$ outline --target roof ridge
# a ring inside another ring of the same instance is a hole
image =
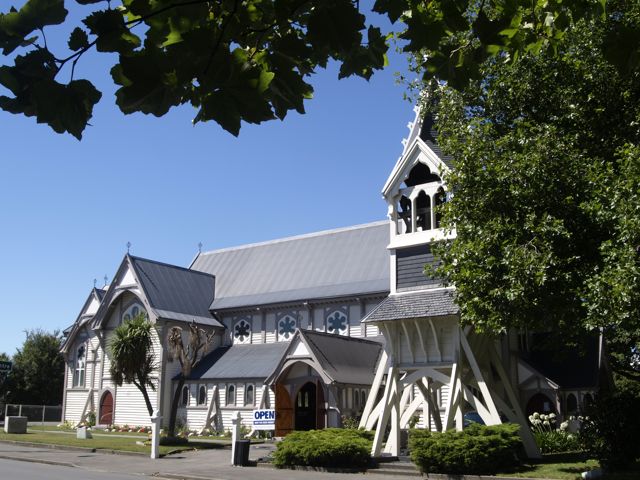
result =
[[[324,332],[313,330],[306,330],[300,329],[301,334],[304,335],[311,333],[311,334],[316,335],[330,337],[350,341],[358,341],[358,342],[379,345],[381,344],[377,341],[366,339],[367,338],[349,336],[332,333]]]
[[[135,261],[139,260],[145,262],[152,263],[158,265],[167,267],[179,270],[182,270],[186,272],[198,274],[203,275],[210,277],[215,278],[215,276],[211,274],[201,271],[168,263],[141,257],[130,255],[130,258]]]
[[[388,220],[381,220],[372,222],[345,227],[342,227],[314,232],[276,239],[240,245],[202,252],[197,258],[208,255],[257,247],[282,243],[327,235],[367,228],[384,225],[388,224]]]

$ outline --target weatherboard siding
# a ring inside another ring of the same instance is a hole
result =
[[[429,276],[425,274],[425,266],[435,264],[435,260],[433,255],[428,246],[422,245],[421,246],[399,249],[396,250],[396,287],[398,291],[409,290],[417,287],[426,288],[435,288],[441,284],[441,280]]]
[[[120,425],[141,426],[151,426],[150,417],[144,399],[140,391],[132,384],[124,384],[118,387],[116,393],[114,419],[114,424]],[[153,406],[157,405],[157,391],[149,390],[149,396]]]
[[[82,389],[84,390],[67,390],[66,394],[65,413],[65,421],[74,423],[78,423],[86,402],[88,394],[88,390]]]

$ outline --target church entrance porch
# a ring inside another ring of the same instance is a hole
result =
[[[326,428],[326,410],[324,387],[321,380],[317,378],[307,379],[304,383],[283,381],[276,384],[275,408],[276,412],[276,437],[285,436],[293,430],[309,430]]]

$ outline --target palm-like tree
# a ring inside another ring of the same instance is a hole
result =
[[[153,413],[153,407],[150,400],[147,388],[155,390],[155,386],[151,379],[151,375],[155,369],[153,346],[152,340],[151,325],[144,312],[133,318],[133,319],[126,321],[116,328],[109,345],[111,356],[110,374],[116,385],[120,386],[124,383],[133,383],[143,395],[150,417]]]

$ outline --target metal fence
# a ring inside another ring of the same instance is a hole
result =
[[[50,422],[55,422],[60,423],[62,418],[62,406],[38,405],[7,404],[2,411],[2,416],[26,416],[29,422],[39,422],[43,423]]]

